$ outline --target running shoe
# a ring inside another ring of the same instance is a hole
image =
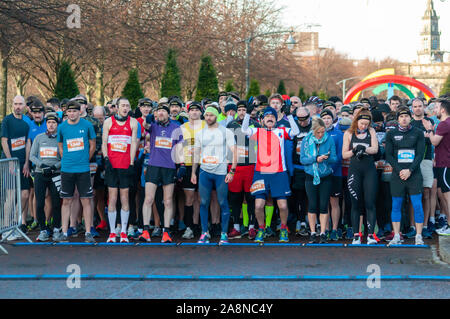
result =
[[[369,234],[367,237],[367,245],[375,245],[377,244],[379,240],[377,240],[377,236],[374,234]]]
[[[255,242],[259,243],[263,243],[264,241],[265,236],[266,238],[265,234],[265,230],[261,229],[259,229],[255,238]]]
[[[279,242],[283,243],[287,243],[289,242],[288,231],[287,229],[281,229],[280,231],[279,238]]]
[[[297,220],[296,225],[295,232],[297,236],[301,235],[298,233],[300,233],[301,225],[301,221],[299,220]]]
[[[90,233],[86,233],[85,236],[85,242],[88,243],[96,243],[96,242],[92,234]]]
[[[183,239],[193,239],[194,237],[194,233],[191,229],[190,227],[187,227],[183,235],[182,236]]]
[[[184,221],[180,220],[178,224],[178,231],[181,232],[185,230],[186,230],[187,226],[185,225]]]
[[[445,225],[446,227],[447,222],[446,224],[446,218],[442,216],[441,215],[438,219],[436,228],[438,229],[442,229]]]
[[[445,225],[445,226],[437,231],[438,235],[443,236],[450,236],[450,227],[449,225]]]
[[[110,234],[107,240],[107,243],[116,243],[116,238],[117,238],[115,233],[110,233]]]
[[[172,243],[172,239],[170,235],[169,236],[169,232],[164,232],[162,238],[161,243]]]
[[[429,221],[427,227],[430,232],[432,232],[436,231],[436,224],[430,221],[430,223]]]
[[[361,240],[362,234],[360,233],[356,233],[358,234],[354,234],[354,239],[353,237],[352,245],[359,245],[361,244]]]
[[[61,231],[61,235],[59,237],[55,238],[52,239],[56,242],[69,242],[68,237],[69,236],[64,235]]]
[[[129,240],[127,234],[124,232],[123,231],[120,235],[120,243],[129,243]]]
[[[392,239],[393,241],[393,239],[395,235],[396,234],[392,231],[389,235],[384,238],[384,239],[386,242],[390,242]],[[403,242],[404,242],[404,238],[401,232],[400,235],[400,241]]]
[[[305,237],[309,235],[309,232],[305,223],[302,223],[300,229],[299,233],[301,237],[302,236]]]
[[[221,246],[221,244],[225,244],[229,243],[227,234],[223,232],[222,231],[221,236],[219,243]]]
[[[28,226],[28,230],[34,230],[39,227],[38,223],[35,219],[31,224],[32,225]]]
[[[317,235],[317,233],[312,233],[310,236],[310,238],[309,243],[311,244],[315,244],[319,242],[320,236]]]
[[[162,231],[161,227],[155,227],[151,235],[151,237],[162,237]]]
[[[58,241],[61,236],[63,235],[61,229],[54,228],[52,238],[53,241]]]
[[[330,240],[335,241],[337,241],[339,239],[338,236],[338,231],[336,230],[332,230],[332,232],[330,234]]]
[[[341,228],[338,228],[337,230],[337,234],[338,240],[342,239],[343,237],[343,232]]]
[[[248,237],[250,240],[254,240],[256,238],[257,234],[257,232],[255,228],[250,228],[252,229],[249,229]]]
[[[407,233],[403,236],[408,239],[408,238],[412,238],[416,236],[416,229],[414,227],[410,227],[408,233]]]
[[[201,234],[199,241],[198,239],[198,243],[202,244],[209,243],[210,241],[210,237],[208,232],[204,232],[206,233],[202,233],[202,236]]]
[[[127,236],[128,238],[132,238],[134,236],[135,230],[133,226],[129,225],[127,232]]]
[[[139,238],[142,234],[143,233],[138,230],[136,230],[132,236],[131,238],[134,240],[139,240]]]
[[[381,239],[383,239],[385,236],[385,230],[382,228],[380,228],[377,233],[376,236]]]
[[[228,238],[231,239],[237,239],[242,237],[241,234],[241,232],[237,230],[234,227],[231,232],[228,234]]]
[[[278,223],[276,228],[276,232],[280,232],[281,230],[281,223],[282,222]]]
[[[96,231],[94,227],[91,227],[91,233],[94,238],[99,238],[100,236],[100,234]]]
[[[36,241],[41,242],[45,242],[49,240],[50,239],[49,232],[46,230],[42,230],[39,235],[36,239]]]
[[[346,235],[345,239],[350,240],[354,238],[354,234],[352,228],[353,227],[348,227],[347,226]]]
[[[96,229],[99,230],[107,230],[108,226],[105,220],[101,220],[101,222],[97,225]]]
[[[249,234],[249,230],[248,227],[246,227],[242,225],[240,226],[241,232],[241,237],[243,237]]]
[[[415,237],[415,245],[424,245],[424,243],[422,235],[418,234]]]
[[[78,237],[78,229],[77,231],[76,227],[70,227],[68,228],[67,237]]]
[[[320,237],[320,244],[324,244],[328,243],[328,236],[325,234],[321,234]]]
[[[271,227],[266,227],[265,230],[265,238],[275,237],[276,233],[273,231]]]
[[[423,238],[428,239],[432,239],[432,231],[427,227],[428,228],[423,228],[422,233]]]
[[[395,234],[393,238],[388,244],[387,246],[401,245],[402,244],[402,240],[401,239],[400,234]]]
[[[149,232],[146,230],[144,230],[142,234],[138,237],[139,241],[146,242],[151,242],[151,240]]]

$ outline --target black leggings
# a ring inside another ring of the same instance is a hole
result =
[[[296,221],[305,222],[306,220],[307,209],[308,199],[307,194],[305,189],[292,189],[292,196],[288,198],[289,212],[292,216],[295,222]]]
[[[230,206],[233,218],[234,224],[238,224],[240,220],[240,215],[243,202],[245,196],[247,204],[247,209],[249,217],[249,225],[255,225],[255,198],[248,192],[228,192]]]
[[[348,177],[348,187],[352,203],[351,213],[352,227],[354,233],[358,233],[360,225],[360,213],[363,207],[364,207],[367,214],[368,234],[373,234],[376,223],[376,203],[378,184],[377,173],[373,161],[365,160],[350,166]]]
[[[34,188],[35,192],[36,204],[36,213],[38,220],[39,225],[41,230],[49,230],[45,222],[45,213],[44,209],[45,203],[46,191],[48,188],[51,198],[53,219],[55,228],[61,228],[61,202],[58,190],[57,189],[52,180],[52,177],[46,177],[40,173],[36,173],[34,180],[35,187]]]
[[[306,188],[306,192],[308,196],[308,212],[311,213],[316,214],[320,212],[320,214],[328,214],[329,202],[332,190],[332,175],[327,176],[320,179],[320,185],[313,185],[313,176],[307,174],[305,184]]]

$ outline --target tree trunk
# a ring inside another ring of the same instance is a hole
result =
[[[5,53],[0,51],[0,120],[4,120],[2,119],[6,116],[7,110],[7,94],[8,84],[7,80],[8,72],[8,60]]]
[[[105,101],[104,90],[105,90],[104,85],[104,80],[103,82],[104,76],[104,67],[102,62],[101,64],[97,65],[96,75],[96,84],[95,91],[96,101],[96,105],[100,105],[100,106],[104,105]]]

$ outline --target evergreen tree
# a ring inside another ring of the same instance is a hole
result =
[[[307,96],[305,92],[303,87],[301,86],[300,86],[298,94],[298,97],[302,100],[300,101],[305,102],[307,100]]]
[[[54,91],[54,96],[61,100],[65,98],[71,99],[80,93],[76,82],[75,77],[70,65],[67,61],[63,61],[59,70]]]
[[[249,92],[246,98],[247,99],[248,99],[252,96],[255,97],[259,95],[260,95],[260,91],[259,82],[257,80],[253,79],[250,83]]]
[[[447,78],[445,83],[444,84],[443,89],[442,89],[440,94],[442,95],[449,94],[450,94],[450,73]]]
[[[327,101],[329,97],[325,91],[321,90],[320,89],[318,97],[323,100],[326,101]]]
[[[272,94],[270,89],[267,89],[264,94],[265,96],[270,97],[271,95]]]
[[[122,92],[122,96],[128,99],[132,108],[136,108],[138,103],[138,100],[144,97],[144,95],[141,88],[138,77],[138,70],[136,69],[131,69],[129,72],[129,77],[125,86]]]
[[[231,92],[235,91],[234,85],[233,84],[233,80],[228,80],[225,85],[225,91],[227,92]]]
[[[285,85],[283,80],[280,80],[277,90],[277,94],[278,93],[282,95],[286,95],[286,90]]]
[[[161,83],[161,97],[181,96],[181,79],[178,68],[176,60],[176,51],[173,49],[169,49],[166,60],[166,65],[164,74]]]
[[[217,97],[219,92],[217,75],[210,56],[202,56],[197,85],[196,97],[195,100],[200,101],[205,98],[209,98],[214,100],[218,98]]]

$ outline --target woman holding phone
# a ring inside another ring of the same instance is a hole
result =
[[[333,139],[326,131],[326,126],[322,119],[315,118],[312,124],[312,131],[303,139],[301,147],[300,161],[304,166],[306,175],[305,186],[308,199],[308,217],[311,234],[310,243],[317,243],[320,237],[320,243],[327,243],[326,227],[328,220],[328,211],[329,201],[332,189],[332,176],[333,170],[330,165],[337,162],[337,158],[335,144]],[[316,232],[317,213],[320,214],[320,222],[321,228],[319,237]]]

